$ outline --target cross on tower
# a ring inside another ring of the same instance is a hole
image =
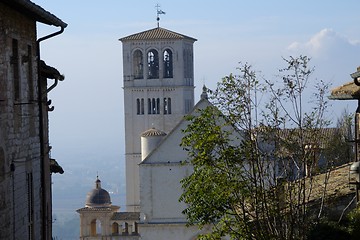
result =
[[[157,25],[159,28],[159,23],[160,19],[159,15],[163,14],[167,14],[159,8],[162,7],[158,4],[155,6],[157,10]]]

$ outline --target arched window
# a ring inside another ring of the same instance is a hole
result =
[[[148,114],[152,114],[152,105],[151,100],[152,99],[148,98]]]
[[[170,49],[166,49],[163,54],[163,60],[164,72],[163,74],[164,78],[172,78],[173,76],[173,60],[172,51]]]
[[[164,98],[164,114],[171,114],[171,98]]]
[[[149,51],[147,55],[148,71],[148,78],[151,79],[159,78],[159,59],[158,52],[155,50],[153,49]]]
[[[102,225],[100,220],[98,218],[96,221],[96,231],[97,235],[102,235]]]
[[[156,114],[156,109],[155,98],[152,98],[152,114]]]
[[[156,114],[160,114],[160,98],[157,98],[156,101]]]
[[[160,114],[160,98],[149,98],[148,101],[148,114]]]
[[[135,79],[143,79],[143,54],[140,50],[136,50],[133,54],[133,74]]]
[[[123,228],[123,233],[124,235],[128,235],[129,233],[128,227],[128,223],[124,223]]]
[[[97,234],[97,233],[96,229],[97,231],[96,226],[96,219],[94,219],[91,221],[90,228],[91,232],[91,236],[96,236]]]
[[[144,115],[144,100],[143,98],[139,99],[140,98],[136,99],[136,111],[137,115]]]
[[[144,98],[141,98],[140,107],[140,114],[143,115],[144,115]]]
[[[171,114],[172,113],[171,106],[171,98],[168,98],[168,114]]]
[[[112,234],[114,235],[118,235],[119,233],[119,224],[115,222],[112,224]]]
[[[101,221],[98,219],[93,219],[91,222],[90,229],[91,227],[90,231],[91,229],[90,233],[91,231],[91,236],[97,236],[102,234],[102,230]]]
[[[137,113],[138,116],[140,113],[140,99],[136,99]]]
[[[134,226],[135,228],[134,233],[136,233],[137,235],[138,231],[138,223],[136,222],[135,221]]]

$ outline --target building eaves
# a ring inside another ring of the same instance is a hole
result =
[[[158,27],[153,29],[148,30],[138,33],[127,36],[120,39],[118,40],[122,41],[141,40],[150,40],[169,39],[177,39],[175,40],[188,39],[193,41],[197,41],[197,39],[181,34],[162,28]]]
[[[355,84],[354,81],[351,81],[333,89],[332,88],[331,94],[329,97],[329,99],[336,100],[347,100],[360,99],[360,87]]]
[[[111,220],[128,220],[139,221],[140,219],[140,213],[136,212],[115,212],[112,217]]]
[[[90,212],[88,211],[93,212],[111,212],[112,210],[112,208],[110,207],[84,207],[82,208],[81,208],[75,211],[79,212],[77,213],[82,212]]]
[[[1,2],[28,16],[39,22],[49,25],[52,25],[58,27],[63,27],[63,28],[67,27],[67,24],[57,17],[29,0],[0,0],[0,2]]]

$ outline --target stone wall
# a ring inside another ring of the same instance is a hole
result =
[[[39,133],[39,113],[37,97],[36,22],[0,2],[0,239],[41,239],[41,231],[43,222],[42,217],[41,161]]]

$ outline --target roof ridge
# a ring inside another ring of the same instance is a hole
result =
[[[158,27],[154,28],[137,33],[118,39],[121,41],[134,40],[145,40],[164,39],[188,39],[193,41],[197,41],[197,39],[178,33],[161,27]]]

